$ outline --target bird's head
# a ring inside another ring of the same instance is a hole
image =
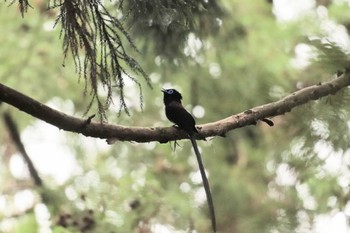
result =
[[[164,94],[164,99],[163,97],[164,103],[165,104],[166,104],[172,101],[176,101],[181,102],[182,96],[177,90],[173,89],[163,89],[161,90]]]

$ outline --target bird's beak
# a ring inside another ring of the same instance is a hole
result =
[[[166,89],[162,88],[161,91],[164,93]]]

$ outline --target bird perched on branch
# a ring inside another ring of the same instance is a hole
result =
[[[165,107],[165,112],[167,117],[170,121],[174,123],[181,129],[185,131],[188,135],[190,139],[197,158],[198,163],[206,195],[211,218],[213,232],[216,232],[216,220],[214,207],[208,180],[206,176],[205,171],[200,152],[199,152],[195,137],[199,133],[195,126],[195,121],[191,114],[184,108],[181,102],[182,96],[177,90],[173,89],[161,89],[164,94],[163,100]]]

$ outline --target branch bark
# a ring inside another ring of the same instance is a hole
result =
[[[141,143],[155,141],[163,143],[165,142],[187,138],[186,133],[173,127],[130,127],[119,125],[106,124],[98,122],[93,122],[90,118],[86,120],[67,115],[51,108],[23,94],[0,83],[0,100],[13,106],[24,112],[55,126],[63,130],[82,134],[86,136],[107,139],[111,139],[122,141],[132,141]],[[350,72],[346,72],[330,81],[307,87],[292,93],[278,101],[259,106],[241,113],[236,114],[215,122],[199,125],[198,126],[201,136],[206,137],[224,135],[229,131],[238,128],[253,124],[262,119],[284,114],[291,111],[295,107],[299,106],[313,100],[316,100],[325,96],[334,94],[340,90],[350,85]]]

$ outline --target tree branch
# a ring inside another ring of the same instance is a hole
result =
[[[16,146],[18,150],[27,164],[30,176],[31,176],[36,186],[42,187],[43,186],[43,182],[38,173],[31,159],[27,153],[23,143],[20,137],[19,131],[17,126],[13,119],[9,113],[5,112],[3,115],[3,119],[5,124],[8,129],[10,135],[13,142]]]
[[[82,134],[86,136],[123,141],[148,142],[154,141],[165,142],[187,138],[186,133],[173,127],[129,127],[118,125],[105,124],[98,122],[92,122],[91,119],[86,120],[70,116],[49,107],[23,94],[0,83],[0,100],[13,106],[31,115],[63,130]],[[253,124],[260,120],[290,112],[293,108],[328,95],[332,95],[345,87],[350,85],[350,72],[345,72],[344,74],[330,81],[307,87],[292,93],[278,101],[266,104],[226,118],[218,121],[201,125],[198,126],[201,135],[206,137],[222,135],[234,129]]]

